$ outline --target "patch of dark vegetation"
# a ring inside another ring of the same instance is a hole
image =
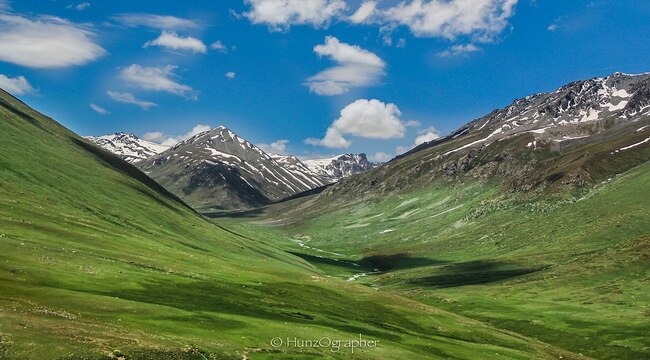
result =
[[[544,270],[545,266],[535,267],[514,267],[513,264],[489,261],[474,261],[470,262],[447,265],[440,269],[441,274],[424,277],[409,281],[410,284],[435,288],[443,288],[485,284],[506,280]]]

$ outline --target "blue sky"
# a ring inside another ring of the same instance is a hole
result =
[[[372,159],[385,160],[421,141],[451,132],[463,124],[528,94],[552,90],[571,81],[622,72],[633,73],[650,71],[650,1],[458,0],[354,1],[323,0],[133,1],[64,1],[60,0],[0,1],[0,86],[81,135],[98,135],[125,130],[158,142],[171,142],[206,127],[225,125],[245,138],[272,151],[311,157],[348,152],[366,152]]]

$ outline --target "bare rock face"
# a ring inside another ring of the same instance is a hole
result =
[[[328,184],[330,180],[312,172],[296,158],[269,155],[258,147],[247,141],[225,127],[222,126],[196,135],[145,161],[138,163],[139,167],[158,182],[196,208],[204,211],[241,209],[261,206],[306,191]]]

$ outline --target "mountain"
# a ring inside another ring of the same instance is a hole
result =
[[[317,266],[327,273],[446,310],[580,355],[575,358],[624,359],[650,358],[647,336],[650,285],[648,267],[650,256],[650,191],[650,74],[631,75],[618,73],[611,76],[574,82],[551,92],[531,95],[468,123],[450,135],[425,144],[368,172],[345,178],[316,195],[267,206],[264,219],[254,219],[259,232],[271,231],[283,239],[295,239],[296,245],[291,251],[305,258],[317,258]],[[347,266],[351,258],[360,268]]]
[[[272,157],[259,148],[224,127],[220,127],[198,134],[149,159],[145,162],[141,162],[137,165],[158,182],[196,208],[202,210],[225,210],[248,208],[266,205],[278,200],[318,187],[328,184],[328,179],[313,173],[294,158],[282,157]]]
[[[372,163],[367,160],[366,154],[362,153],[360,154],[344,154],[329,158],[304,160],[303,163],[313,172],[319,175],[330,179],[333,181],[337,181],[343,178],[370,170],[379,165],[378,163]]]
[[[103,148],[119,156],[128,162],[133,163],[140,161],[164,151],[169,147],[141,139],[134,135],[129,133],[118,132],[110,135],[98,136],[87,136],[86,138]]]
[[[626,147],[645,142],[649,131],[645,124],[650,116],[650,74],[632,75],[617,73],[609,77],[573,82],[552,92],[536,94],[515,100],[512,104],[471,122],[447,136],[421,145],[381,167],[352,180],[358,186],[357,190],[374,188],[382,192],[405,187],[417,187],[441,177],[451,180],[499,178],[505,188],[515,190],[563,186],[577,186],[596,183],[643,161],[645,155],[639,157],[638,152],[626,152]],[[620,160],[633,157],[632,153],[638,159]],[[329,192],[337,192],[332,187]]]
[[[279,248],[290,242],[271,233],[237,233],[239,221],[209,222],[132,165],[75,134],[0,89],[0,283],[0,359],[242,359],[272,353],[272,358],[351,358],[350,348],[324,346],[305,349],[270,345],[272,338],[341,339],[376,341],[379,346],[354,349],[366,359],[401,359],[446,358],[448,353],[463,358],[486,358],[485,354],[504,353],[514,358],[557,359],[559,355],[570,359],[574,354],[437,308],[326,275],[307,260]]]

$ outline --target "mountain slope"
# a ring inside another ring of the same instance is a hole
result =
[[[322,176],[330,179],[333,181],[337,181],[345,177],[371,170],[379,164],[369,162],[366,157],[366,154],[362,153],[360,154],[344,154],[329,158],[304,160],[303,163],[313,172]]]
[[[401,188],[416,188],[436,179],[458,180],[469,179],[501,179],[504,190],[525,190],[593,184],[648,160],[647,152],[619,150],[647,139],[648,128],[644,128],[650,118],[650,74],[630,75],[617,73],[607,78],[598,78],[569,84],[554,92],[538,94],[517,100],[510,106],[493,112],[462,127],[450,135],[419,146],[378,169],[351,179],[349,184],[340,184],[339,190],[352,189],[370,194],[386,192]]]
[[[178,144],[164,152],[138,164],[140,168],[161,184],[196,208],[202,210],[240,209],[260,206],[327,184],[328,180],[315,174],[302,166],[291,168],[280,163],[256,146],[238,136],[225,127],[220,127],[199,134]]]
[[[92,359],[115,358],[144,359],[238,359],[268,354],[282,358],[351,358],[349,349],[312,348],[270,347],[269,340],[275,337],[355,339],[360,337],[379,340],[379,348],[354,349],[357,357],[382,359],[427,358],[502,358],[501,353],[515,359],[571,357],[577,356],[540,342],[498,330],[484,324],[400,297],[328,277],[305,260],[271,246],[269,241],[241,236],[226,228],[210,224],[130,164],[88,142],[0,90],[0,212],[0,357],[4,359]]]
[[[128,162],[133,163],[140,161],[162,152],[168,149],[169,147],[141,139],[134,135],[129,133],[113,133],[115,134],[100,136],[87,136],[86,138],[103,148],[120,157]]]
[[[636,359],[649,357],[647,310],[650,279],[648,243],[650,236],[648,183],[650,179],[650,76],[617,74],[610,77],[575,82],[550,93],[533,95],[472,122],[447,137],[429,143],[369,172],[345,178],[318,195],[268,207],[266,218],[254,220],[259,232],[273,233],[279,239],[297,239],[298,244],[287,244],[286,249],[307,258],[318,257],[318,266],[329,274],[399,294],[574,352],[602,359]],[[248,223],[240,230],[251,231]]]

